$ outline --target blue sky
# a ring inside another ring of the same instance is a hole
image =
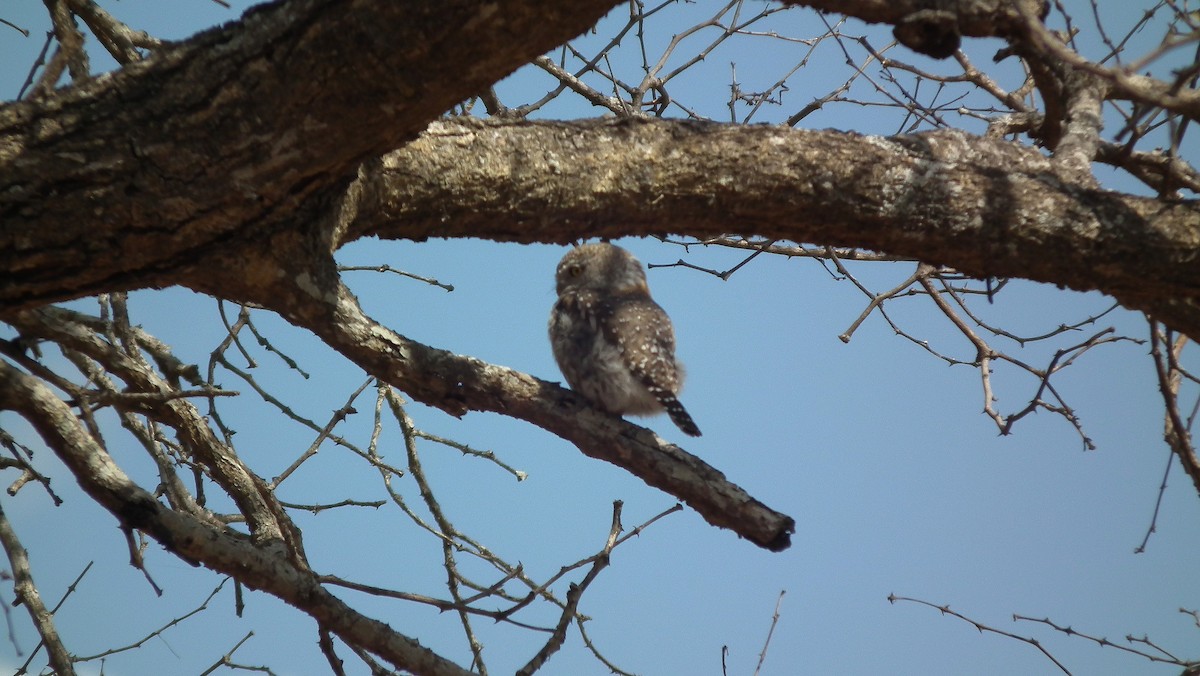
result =
[[[863,309],[866,297],[810,260],[760,257],[727,280],[683,268],[652,269],[648,274],[655,296],[673,317],[689,378],[683,399],[705,436],[687,440],[663,417],[644,423],[709,462],[761,500],[798,521],[791,550],[771,554],[710,526],[689,510],[669,516],[620,548],[580,606],[600,651],[626,671],[648,674],[721,673],[721,646],[729,646],[729,674],[753,674],[780,591],[787,590],[762,674],[1055,674],[1059,670],[1031,646],[987,633],[915,603],[888,605],[889,593],[946,605],[995,628],[1037,638],[1075,674],[1171,674],[1179,671],[1011,618],[1041,617],[1116,641],[1142,635],[1183,657],[1196,657],[1198,628],[1178,608],[1200,608],[1194,573],[1200,563],[1200,507],[1189,481],[1175,467],[1148,550],[1133,554],[1147,529],[1167,456],[1148,346],[1127,342],[1099,347],[1056,381],[1099,449],[1086,453],[1070,425],[1044,411],[1025,419],[1005,438],[983,414],[978,374],[970,366],[946,367],[872,315],[846,345],[837,340]],[[521,483],[489,463],[431,444],[422,445],[422,462],[447,511],[460,528],[540,579],[598,550],[607,536],[613,500],[623,500],[627,529],[672,506],[674,500],[612,466],[584,457],[563,440],[521,422],[482,412],[456,419],[414,403],[408,408],[418,427],[495,453],[530,476]],[[468,241],[386,242],[364,239],[338,253],[343,264],[389,265],[455,285],[453,292],[395,276],[355,271],[347,276],[368,314],[412,339],[559,381],[544,332],[553,296],[553,269],[565,247]],[[53,603],[89,560],[95,566],[56,618],[69,648],[83,655],[131,642],[199,604],[220,581],[149,545],[147,565],[166,594],[158,599],[130,565],[115,519],[89,504],[48,452],[37,458],[68,504],[57,508],[34,486],[0,500],[29,551],[43,597]],[[106,663],[105,674],[199,673],[254,630],[234,659],[288,674],[322,673],[313,623],[264,594],[248,592],[245,617],[234,617],[232,586],[226,584],[207,612]],[[444,597],[438,546],[393,507],[297,514],[315,569],[368,583]],[[254,374],[300,412],[323,422],[366,377],[310,336],[261,311],[255,320],[272,341],[312,373],[307,380],[259,350]],[[760,39],[725,45],[673,91],[720,117],[732,61],[745,91],[759,90],[779,78],[808,47]],[[223,336],[215,301],[180,289],[133,294],[133,319],[201,367]],[[263,477],[275,476],[312,442],[312,433],[269,415],[246,385],[227,372],[221,382],[243,393],[244,411],[225,401],[222,413],[236,430],[239,454]],[[1105,297],[1017,281],[981,312],[1000,324],[1033,335],[1099,312],[1111,303]],[[283,499],[305,503],[384,498],[377,475],[344,451],[328,444],[280,488]],[[417,606],[343,594],[348,601],[464,665],[470,658],[455,617]],[[117,17],[160,37],[179,38],[239,15],[212,2],[189,0],[166,10],[146,0],[104,4]],[[34,31],[30,39],[0,25],[0,93],[11,100],[41,46],[45,7],[31,0],[0,9],[0,17]],[[782,107],[767,110],[761,121],[778,120],[846,78],[840,52],[829,47],[794,77]],[[947,353],[970,359],[972,348],[919,297],[888,305],[905,329]],[[542,637],[481,621],[477,626],[492,673],[511,673],[535,652]],[[899,119],[874,107],[831,106],[800,126],[894,133]],[[544,674],[605,674],[575,632]],[[1030,378],[999,367],[995,383],[1001,412],[1020,409],[1036,385]],[[850,268],[873,291],[887,290],[912,273],[912,264],[859,264]],[[510,106],[545,91],[545,77],[523,72],[497,87]],[[672,263],[685,252],[654,240],[622,240],[644,263]],[[129,472],[149,482],[149,462],[114,432],[112,453]],[[369,387],[341,434],[366,442],[375,392]],[[720,270],[734,266],[744,253],[693,248],[688,262]],[[779,16],[778,29],[813,37],[824,30],[811,11]],[[1148,329],[1142,316],[1120,310],[1101,320],[1122,334],[1145,339]],[[542,111],[541,117],[577,118],[600,112],[567,99]],[[17,643],[26,653],[37,642],[22,609],[14,609]],[[4,412],[0,425],[27,443],[35,443],[25,424]],[[1030,362],[1045,364],[1048,348],[1002,345]],[[399,435],[391,430],[380,451],[403,465]],[[999,42],[969,44],[982,67]],[[20,664],[8,642],[0,642],[0,666]],[[715,13],[715,2],[680,8],[686,15]],[[659,26],[661,44],[686,23]],[[420,502],[410,481],[397,480],[410,502]],[[463,565],[488,583],[495,575],[472,563]],[[354,673],[366,671],[342,650]],[[1124,3],[1135,16],[1145,5]]]

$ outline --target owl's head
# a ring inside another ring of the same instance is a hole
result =
[[[601,242],[580,245],[567,253],[559,263],[556,273],[556,286],[559,296],[566,291],[588,290],[609,293],[648,292],[645,274],[640,262],[627,250],[608,243]]]

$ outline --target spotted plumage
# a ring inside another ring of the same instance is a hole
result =
[[[615,414],[649,415],[665,411],[679,428],[688,435],[699,436],[701,432],[677,398],[684,376],[682,365],[676,360],[674,332],[669,317],[651,297],[641,265],[628,251],[606,242],[577,246],[564,256],[556,271],[557,300],[551,313],[549,331],[554,356],[570,387],[600,408]]]

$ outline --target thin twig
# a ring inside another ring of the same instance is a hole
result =
[[[787,590],[781,590],[774,611],[769,629],[754,672],[754,676],[758,676],[765,661],[770,642],[781,615],[780,610],[783,598]]]
[[[906,601],[930,607],[939,611],[944,615],[949,615],[972,625],[981,633],[985,632],[992,633],[1026,643],[1035,647],[1057,667],[1068,676],[1072,673],[1057,659],[1036,639],[1015,634],[986,625],[950,609],[948,605],[937,605],[919,599],[897,596],[893,594],[888,596],[888,601],[893,604],[899,601]]]

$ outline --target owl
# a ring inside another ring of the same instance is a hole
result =
[[[684,377],[683,366],[676,360],[674,332],[668,315],[650,296],[645,274],[639,261],[626,250],[608,243],[592,243],[578,246],[566,254],[558,265],[556,275],[557,299],[549,319],[549,334],[554,356],[570,387],[597,407],[614,414],[648,415],[666,411],[671,419],[686,435],[700,436],[701,432],[677,398]]]

